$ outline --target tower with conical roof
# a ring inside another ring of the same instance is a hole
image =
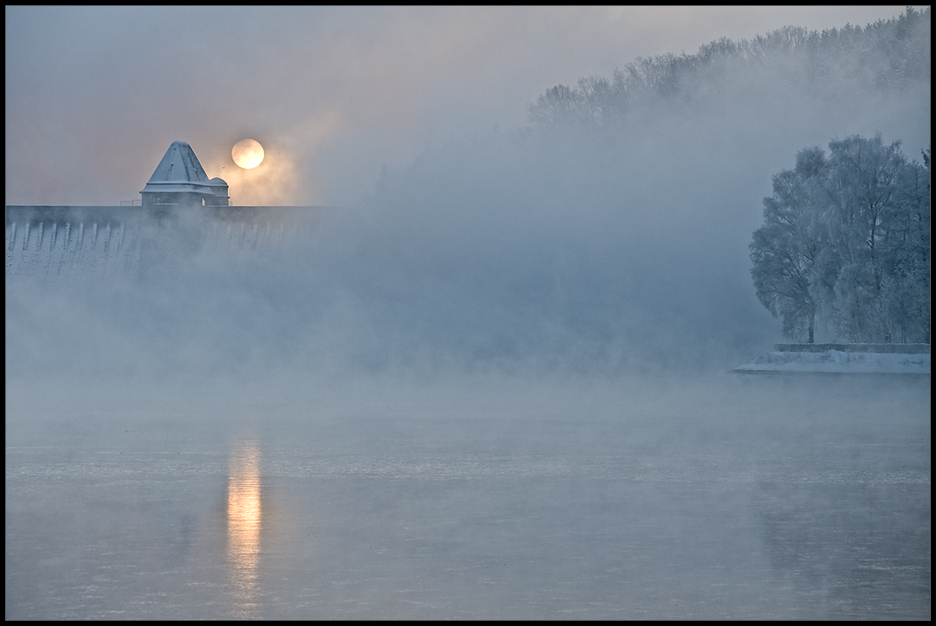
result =
[[[170,146],[142,192],[142,206],[146,209],[163,210],[179,207],[204,206],[225,206],[229,205],[228,184],[218,177],[209,180],[190,145],[181,141],[175,141]]]

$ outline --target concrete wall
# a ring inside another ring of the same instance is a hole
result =
[[[322,217],[339,207],[261,206],[245,206],[193,207],[184,211],[169,211],[165,215],[136,206],[53,206],[7,205],[5,215],[5,237],[6,277],[71,277],[76,275],[105,276],[135,271],[144,259],[156,255],[182,256],[200,251],[246,252],[280,249],[309,242]]]
[[[911,354],[930,354],[930,344],[910,343],[903,344],[899,343],[855,343],[843,344],[827,343],[821,344],[795,343],[787,344],[779,343],[775,345],[775,352],[824,352],[832,350],[848,352],[888,353]]]

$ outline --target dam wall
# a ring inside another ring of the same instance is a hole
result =
[[[7,205],[5,211],[5,254],[7,279],[26,276],[43,278],[80,275],[102,277],[130,272],[138,269],[145,254],[170,255],[190,254],[198,251],[253,252],[278,249],[308,242],[324,216],[345,207],[307,206],[266,206],[162,207],[155,211],[136,206],[104,206]]]
[[[930,344],[918,343],[818,343],[811,344],[807,343],[778,343],[774,345],[775,352],[785,352],[820,353],[834,350],[849,353],[879,353],[902,354],[930,354]]]

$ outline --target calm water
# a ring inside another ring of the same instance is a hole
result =
[[[830,379],[723,379],[668,385],[619,382],[471,380],[432,384],[390,381],[194,386],[42,385],[7,382],[5,617],[9,619],[276,618],[931,618],[930,380]]]

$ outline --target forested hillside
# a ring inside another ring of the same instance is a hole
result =
[[[696,54],[667,54],[650,58],[640,58],[615,71],[611,78],[592,76],[580,79],[576,88],[559,84],[547,90],[529,109],[530,122],[540,126],[580,123],[607,126],[615,124],[643,105],[665,102],[671,105],[696,106],[703,102],[772,95],[786,99],[793,93],[810,93],[812,97],[833,99],[847,93],[894,93],[929,80],[931,72],[931,9],[920,11],[909,8],[896,19],[878,21],[865,27],[848,25],[819,32],[790,26],[738,42],[723,38],[702,46]]]
[[[922,165],[901,152],[901,140],[909,139],[919,146],[923,137],[891,137],[886,145],[881,138],[881,120],[874,120],[874,139],[852,134],[864,123],[873,102],[885,107],[901,98],[914,99],[921,88],[929,89],[931,73],[931,11],[908,8],[901,16],[862,27],[849,25],[820,32],[789,26],[739,43],[724,38],[702,46],[697,53],[641,58],[618,69],[610,79],[593,76],[580,79],[576,87],[558,85],[547,90],[529,109],[530,124],[544,137],[601,136],[608,146],[631,140],[644,127],[667,117],[687,131],[687,138],[699,131],[681,120],[720,125],[723,140],[744,127],[767,138],[783,125],[796,132],[823,118],[856,119],[855,128],[839,126],[851,136],[830,142],[828,158],[819,147],[800,150],[795,167],[773,177],[773,196],[765,199],[765,224],[756,230],[750,246],[756,295],[767,310],[781,319],[784,337],[812,341],[820,327],[828,339],[862,342],[878,341],[929,342],[930,333],[930,176],[928,147]],[[778,146],[767,141],[759,149],[766,155]]]
[[[615,76],[584,78],[576,87],[552,86],[530,106],[530,123],[522,128],[481,132],[471,141],[457,141],[429,150],[400,172],[386,171],[351,229],[346,245],[354,245],[363,271],[353,271],[345,261],[332,263],[349,292],[357,327],[394,341],[373,359],[454,360],[478,366],[533,366],[613,370],[733,365],[782,337],[781,326],[759,302],[751,280],[750,236],[763,222],[762,198],[771,194],[771,176],[788,167],[798,150],[856,136],[880,137],[885,147],[899,140],[908,159],[917,158],[930,141],[930,11],[907,10],[893,20],[814,33],[792,26],[744,42],[718,40],[693,53],[623,61]],[[849,338],[834,325],[819,325],[816,341]],[[908,327],[891,331],[894,341],[920,334]]]

